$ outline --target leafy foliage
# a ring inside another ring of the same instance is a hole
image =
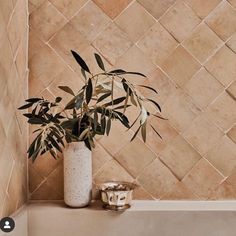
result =
[[[73,56],[81,68],[81,72],[85,80],[85,84],[77,93],[67,86],[60,86],[58,88],[71,95],[71,100],[64,106],[61,105],[62,98],[58,97],[52,102],[42,98],[31,98],[27,99],[25,104],[19,108],[20,110],[29,109],[28,113],[22,114],[28,119],[28,123],[32,125],[37,125],[38,127],[34,132],[36,136],[34,140],[31,144],[28,150],[28,155],[33,161],[40,155],[46,152],[50,152],[53,157],[57,159],[58,153],[62,151],[66,143],[83,141],[90,150],[95,147],[94,142],[95,135],[109,135],[112,128],[112,121],[117,120],[129,130],[138,122],[138,127],[133,136],[131,141],[135,139],[140,131],[144,143],[146,140],[146,133],[148,122],[148,118],[151,116],[161,119],[165,119],[160,115],[161,108],[157,102],[152,99],[143,97],[136,88],[141,87],[157,94],[155,89],[146,85],[135,85],[129,82],[126,76],[138,75],[145,79],[146,76],[138,72],[130,72],[120,69],[110,71],[106,71],[103,61],[100,55],[94,54],[97,64],[103,72],[93,75],[85,62],[77,52],[71,51]],[[139,111],[137,118],[131,123],[126,115],[126,111],[129,107],[133,107]],[[156,110],[155,114],[151,114],[146,107],[146,103],[151,103]],[[161,138],[161,134],[150,124],[151,129]]]

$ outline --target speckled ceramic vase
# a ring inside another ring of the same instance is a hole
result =
[[[68,206],[78,208],[87,206],[91,202],[92,188],[92,157],[91,152],[84,144],[84,142],[75,142],[69,144],[67,148],[65,148],[64,153],[64,201]]]

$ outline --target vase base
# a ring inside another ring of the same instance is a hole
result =
[[[108,204],[104,205],[103,204],[103,208],[106,210],[111,211],[123,211],[130,208],[131,206],[127,204],[122,206],[110,205],[106,205]]]
[[[64,202],[67,207],[70,208],[76,208],[74,209],[79,208],[85,208],[89,206],[91,204],[89,203],[81,205],[72,205],[68,204],[65,202]]]

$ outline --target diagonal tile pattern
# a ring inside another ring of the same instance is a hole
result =
[[[148,75],[146,79],[139,80],[135,77],[130,78],[132,82],[146,84],[158,90],[158,97],[144,89],[139,89],[142,94],[158,100],[162,106],[163,114],[168,120],[151,119],[151,124],[162,134],[162,140],[157,137],[152,129],[148,128],[146,144],[139,139],[129,143],[134,130],[125,131],[121,125],[114,122],[110,136],[96,139],[97,146],[93,153],[93,166],[94,186],[99,182],[109,180],[123,180],[137,183],[140,187],[133,193],[136,199],[194,200],[209,199],[236,199],[236,158],[235,154],[236,138],[236,39],[236,0],[230,0],[123,0],[29,0],[30,14],[30,28],[29,63],[30,69],[29,94],[50,97],[61,95],[56,86],[68,84],[77,90],[83,83],[79,68],[70,55],[70,49],[77,50],[93,70],[95,62],[92,53],[100,53],[108,70],[114,67],[120,67],[130,70],[137,70]],[[32,199],[63,199],[62,160],[56,161],[45,155],[34,164],[29,163],[29,191]],[[19,44],[19,40],[14,40],[15,32],[11,29],[10,42],[14,48]],[[7,96],[14,91],[8,90],[1,99],[7,104]],[[6,85],[0,81],[0,91],[4,91]],[[133,120],[136,114],[130,109],[130,116]],[[10,172],[12,165],[6,165]],[[2,19],[7,19],[5,13]],[[95,190],[94,197],[98,196]]]

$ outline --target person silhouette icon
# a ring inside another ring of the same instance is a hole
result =
[[[14,218],[9,217],[5,217],[1,219],[0,222],[0,230],[2,230],[4,232],[9,232],[13,231],[15,227],[15,223],[13,219]]]
[[[5,221],[4,229],[11,229],[10,222],[9,221]]]

